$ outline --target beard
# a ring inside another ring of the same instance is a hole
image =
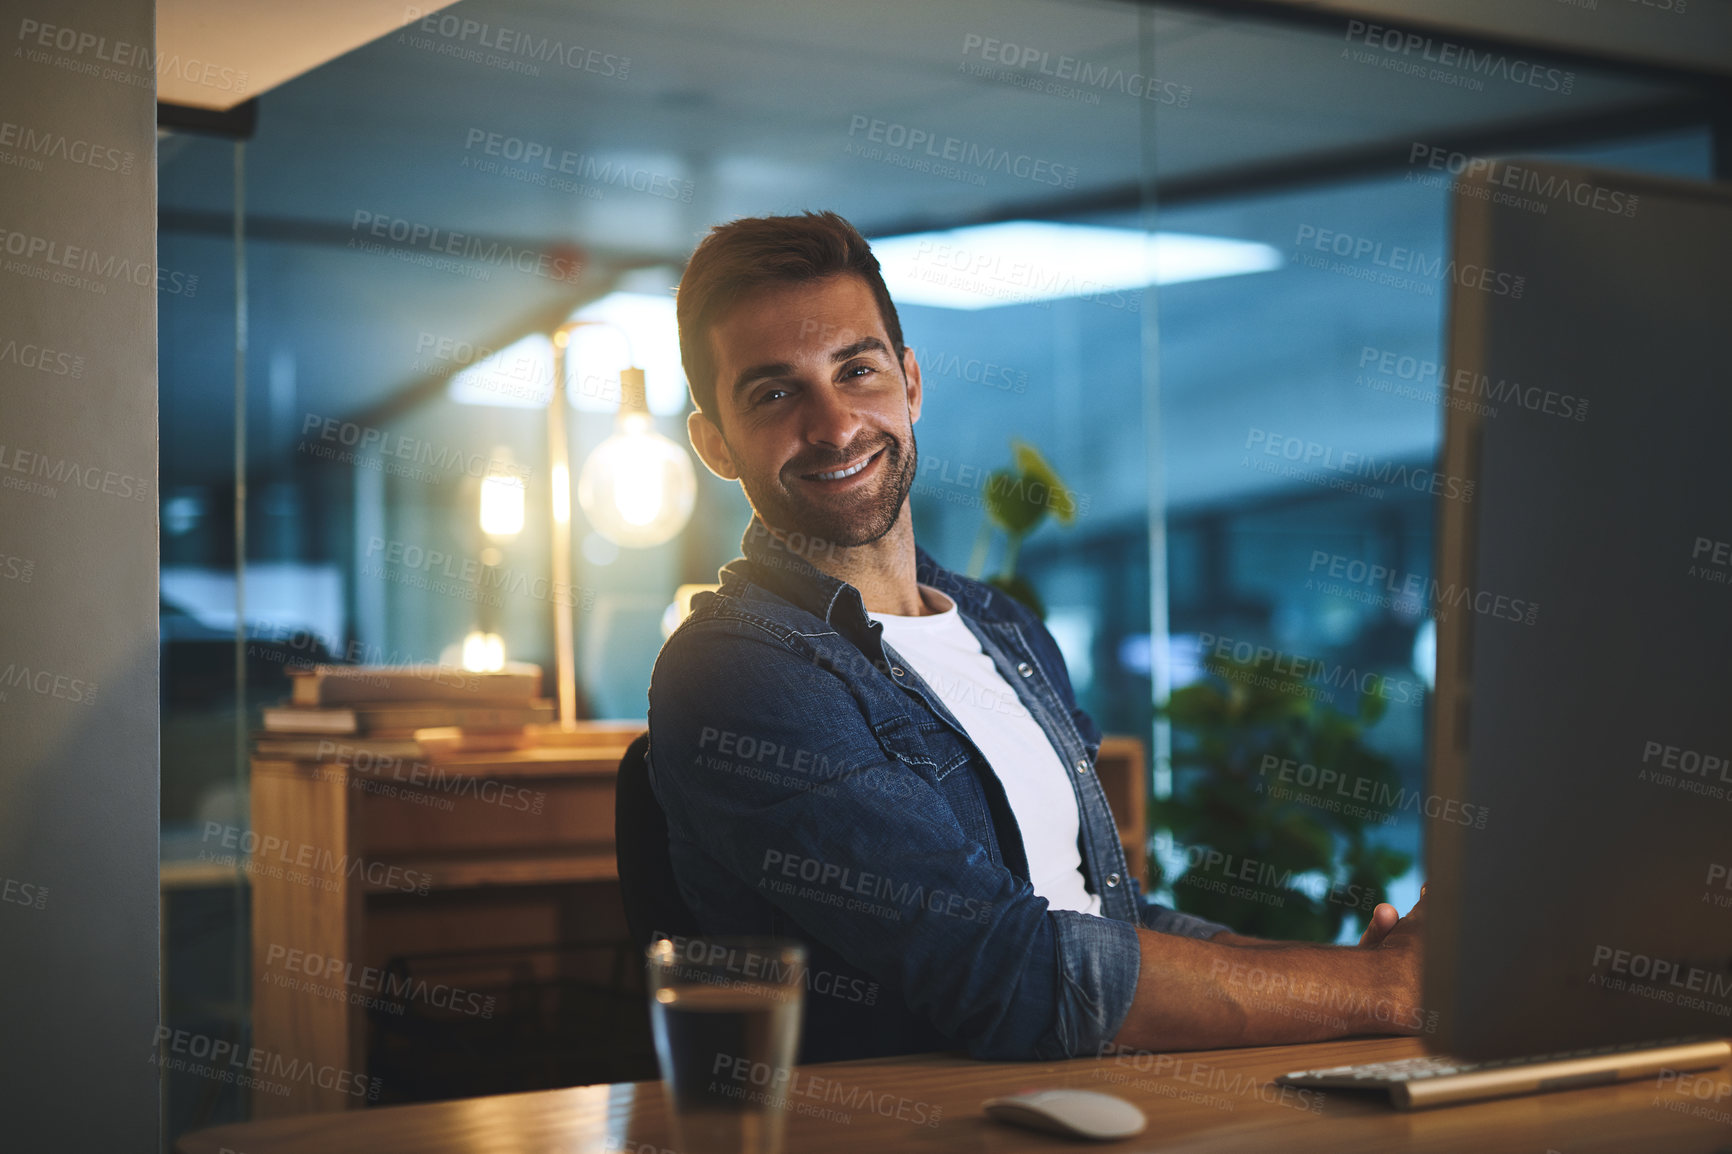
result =
[[[787,533],[799,532],[811,539],[842,547],[855,547],[879,541],[894,525],[912,486],[917,464],[917,449],[911,427],[905,443],[892,433],[868,429],[842,450],[789,463],[779,474],[741,472],[740,480],[752,507],[764,524]],[[800,474],[833,470],[883,449],[876,483],[855,491],[828,497],[808,492]]]

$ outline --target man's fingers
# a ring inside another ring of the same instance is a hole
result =
[[[1374,947],[1380,944],[1399,919],[1398,911],[1387,903],[1380,903],[1373,911],[1371,918],[1360,940],[1360,947]]]

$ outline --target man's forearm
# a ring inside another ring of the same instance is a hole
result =
[[[1216,939],[1205,941],[1141,930],[1138,935],[1141,954],[1138,987],[1131,1007],[1115,1039],[1116,1044],[1143,1049],[1174,1050],[1307,1042],[1357,1034],[1419,1033],[1418,972],[1411,959],[1383,951],[1270,942],[1251,950]]]
[[[1228,931],[1223,931],[1206,940],[1219,944],[1243,948],[1284,948],[1293,946],[1310,944],[1290,940],[1266,939],[1244,936]]]

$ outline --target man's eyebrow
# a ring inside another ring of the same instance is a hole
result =
[[[833,351],[831,357],[832,363],[838,363],[852,358],[866,351],[878,351],[888,354],[888,350],[882,341],[873,336],[868,336],[851,344]]]
[[[751,382],[764,378],[788,375],[794,372],[794,366],[787,362],[772,362],[747,367],[737,374],[732,383],[731,392],[736,395]],[[887,346],[875,336],[868,336],[835,350],[830,355],[831,363],[840,363],[868,351],[876,351],[888,354]]]

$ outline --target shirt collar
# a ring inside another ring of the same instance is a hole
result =
[[[866,630],[870,624],[859,589],[818,569],[807,557],[821,557],[830,545],[791,533],[784,542],[774,535],[755,513],[742,537],[741,549],[745,559],[729,562],[720,572],[725,582],[730,576],[748,579],[832,625]],[[956,602],[962,614],[995,620],[994,591],[942,566],[916,542],[916,581],[939,589]]]

